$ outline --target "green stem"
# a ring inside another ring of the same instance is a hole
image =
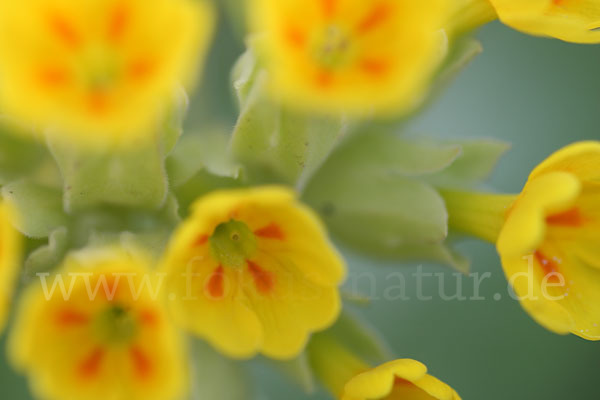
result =
[[[307,350],[310,364],[315,375],[328,390],[337,398],[341,398],[346,384],[353,377],[369,369],[368,365],[359,359],[346,348],[325,332],[314,335],[310,342]]]
[[[505,222],[506,215],[517,197],[516,195],[497,194],[444,190],[440,190],[440,194],[444,198],[449,215],[449,227],[454,230],[479,238],[492,243],[495,243]]]

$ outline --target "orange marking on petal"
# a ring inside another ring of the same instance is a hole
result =
[[[136,372],[140,378],[145,379],[149,377],[152,371],[152,364],[148,356],[139,347],[135,346],[130,349],[130,356],[132,360],[134,368]]]
[[[560,273],[558,263],[548,258],[542,253],[539,251],[535,251],[535,257],[541,267],[543,271],[545,276],[552,274],[548,279],[548,282],[554,283],[558,283],[560,280],[558,276],[556,275]]]
[[[142,323],[146,325],[155,325],[158,321],[158,317],[155,312],[154,312],[150,310],[142,310],[139,314],[139,318]]]
[[[367,33],[382,23],[388,16],[391,10],[387,3],[380,3],[374,7],[370,13],[361,21],[357,28],[358,33],[363,34]]]
[[[65,19],[61,16],[56,14],[51,14],[48,19],[49,24],[50,28],[55,35],[67,45],[72,48],[76,48],[80,45],[81,39],[79,35],[73,26]]]
[[[95,114],[103,114],[107,111],[109,102],[107,92],[99,90],[94,90],[89,93],[88,98],[87,104],[90,111]]]
[[[256,287],[259,292],[264,294],[270,292],[274,285],[274,279],[272,273],[268,272],[263,269],[258,265],[248,260],[247,260],[248,269],[252,276]]]
[[[200,246],[206,244],[209,238],[209,235],[201,235],[201,236],[197,238],[195,242],[193,242],[193,247]]]
[[[96,348],[92,353],[79,364],[78,369],[79,374],[84,378],[91,378],[99,372],[100,367],[102,360],[104,356],[104,350],[101,348]]]
[[[333,82],[333,74],[329,71],[321,71],[317,74],[316,79],[316,85],[323,89],[326,89],[332,86]]]
[[[581,226],[585,221],[578,208],[574,208],[562,213],[546,217],[546,221],[548,224],[555,225],[569,226],[574,227]]]
[[[254,232],[257,236],[270,239],[284,240],[285,238],[284,232],[281,230],[280,226],[275,223],[271,223],[271,224],[259,229]]]
[[[306,40],[306,35],[299,28],[292,26],[288,26],[285,30],[284,34],[286,39],[288,43],[297,48],[301,48],[305,46]]]
[[[411,382],[402,378],[396,376],[394,381],[394,385],[403,386],[412,386],[415,385]]]
[[[118,4],[115,8],[110,18],[108,29],[108,36],[109,40],[115,43],[119,41],[122,38],[130,19],[130,13],[128,9],[122,4]]]
[[[148,59],[139,59],[129,65],[127,73],[129,77],[135,80],[139,80],[143,79],[147,77],[154,71],[155,67],[155,63]]]
[[[218,266],[209,278],[206,285],[206,289],[209,294],[212,298],[218,299],[223,297],[224,293],[224,269],[222,266]]]
[[[47,67],[42,69],[41,69],[38,76],[41,83],[46,86],[51,86],[55,87],[58,86],[63,86],[69,82],[70,78],[69,73],[65,70],[61,68],[53,67]]]
[[[322,11],[325,17],[328,18],[332,18],[335,13],[337,4],[337,0],[321,0],[321,5]]]
[[[374,77],[379,78],[387,72],[388,68],[388,64],[384,61],[372,59],[363,59],[359,65],[362,71]]]
[[[86,324],[89,320],[88,316],[83,313],[77,311],[71,310],[66,309],[59,312],[56,317],[56,322],[60,325],[64,327],[65,326],[79,325]]]

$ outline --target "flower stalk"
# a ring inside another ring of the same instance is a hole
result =
[[[517,195],[480,193],[474,192],[447,190],[440,190],[440,193],[444,199],[449,215],[449,227],[455,230],[484,240],[493,243],[497,240],[504,223],[506,215],[517,197]]]

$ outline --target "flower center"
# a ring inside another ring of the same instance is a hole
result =
[[[138,332],[139,327],[137,322],[135,316],[124,307],[118,305],[114,305],[101,312],[94,321],[93,329],[101,342],[109,344],[123,344],[131,342]]]
[[[92,91],[108,91],[114,87],[119,79],[120,72],[116,60],[116,56],[113,51],[105,46],[88,46],[82,55],[81,60],[82,75],[85,76],[87,87]]]
[[[316,61],[323,67],[329,69],[337,68],[346,64],[349,60],[350,36],[340,26],[332,24],[327,26],[318,41],[316,47],[314,56]]]
[[[243,267],[248,259],[255,253],[257,247],[256,238],[254,234],[244,222],[234,220],[230,220],[217,226],[209,240],[212,254],[215,259],[222,265],[230,267]]]

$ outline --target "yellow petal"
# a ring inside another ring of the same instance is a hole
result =
[[[509,214],[497,242],[498,252],[504,257],[519,256],[526,254],[532,254],[541,243],[546,233],[546,216],[562,212],[572,207],[581,190],[581,183],[574,175],[564,172],[553,172],[541,176],[528,182],[522,194]]]
[[[600,26],[600,3],[596,0],[530,0],[526,1],[516,0],[490,0],[502,22],[518,30],[535,35],[548,36],[571,42],[586,43],[600,43],[600,32],[593,30]]]
[[[222,294],[213,293],[207,288],[213,275],[219,266],[213,261],[207,258],[203,260],[190,261],[192,269],[186,271],[187,263],[178,268],[171,268],[167,270],[170,276],[167,285],[169,292],[173,294],[173,299],[170,303],[172,313],[176,322],[190,331],[208,340],[223,353],[235,358],[247,358],[256,354],[263,342],[263,330],[254,312],[248,307],[246,299],[240,285],[240,271],[222,268]]]
[[[261,277],[256,276],[257,272],[249,272],[245,269],[244,287],[250,307],[254,310],[262,326],[264,336],[263,353],[271,358],[289,359],[300,353],[306,342],[310,333],[322,330],[333,324],[340,312],[341,306],[340,298],[336,284],[324,286],[311,282],[295,264],[286,259],[271,255],[266,252],[259,254],[251,261],[254,268],[260,268],[258,274],[267,274],[272,281],[271,286],[265,289],[255,281]]]
[[[540,266],[534,260],[533,254],[529,258],[525,256],[501,257],[503,268],[507,278],[512,285],[513,290],[518,297],[522,306],[536,322],[548,329],[559,334],[566,334],[575,327],[573,319],[565,309],[555,302],[546,298],[542,292],[541,285],[543,272]]]
[[[411,382],[417,381],[425,376],[427,372],[427,367],[418,361],[407,359],[401,359],[389,362],[373,369],[358,375],[349,381],[346,385],[344,391],[345,396],[342,400],[350,399],[354,398],[364,400],[369,399],[384,398],[391,393],[396,377],[404,379]]]
[[[548,172],[556,171],[560,171],[572,173],[581,180],[585,180],[600,181],[600,142],[596,141],[587,141],[572,144],[563,148],[552,155],[534,169],[530,176],[530,180]]]
[[[15,289],[19,269],[21,246],[21,236],[13,226],[13,222],[16,216],[11,207],[5,203],[0,203],[0,334],[3,330]]]
[[[414,382],[414,385],[420,389],[428,394],[432,400],[461,400],[457,393],[449,386],[443,382],[436,378],[430,375],[427,375],[422,378]]]

